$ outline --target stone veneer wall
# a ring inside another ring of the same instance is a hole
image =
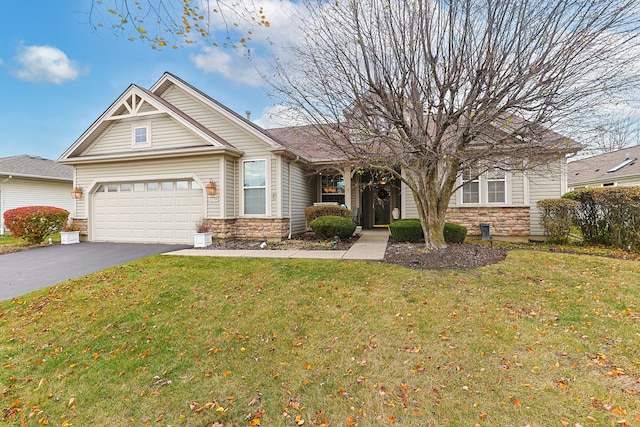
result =
[[[85,218],[72,218],[73,225],[77,227],[78,227],[81,241],[87,241],[88,239],[88,220]]]
[[[289,231],[289,218],[237,218],[235,219],[207,219],[212,231],[212,236],[214,239],[227,240],[231,239],[260,240],[265,237],[269,240],[274,240],[279,241],[288,237]]]
[[[530,236],[530,207],[468,207],[460,208],[456,207],[447,209],[446,221],[465,226],[468,230],[468,235],[481,235],[480,223],[490,223],[490,235],[499,236]]]

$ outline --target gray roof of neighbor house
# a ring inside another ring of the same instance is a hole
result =
[[[578,183],[583,184],[587,184],[591,182],[608,181],[614,181],[618,179],[637,175],[640,179],[640,146],[634,146],[611,152],[602,154],[568,163],[568,182],[571,187]]]
[[[8,176],[56,180],[73,182],[73,169],[71,166],[63,165],[52,160],[42,158],[37,156],[25,155],[20,155],[0,158],[0,176]]]

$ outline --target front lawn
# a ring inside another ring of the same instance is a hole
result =
[[[480,269],[448,272],[416,271],[381,263],[333,261],[156,256],[116,267],[11,301],[0,303],[0,335],[2,416],[9,425],[100,426],[367,426],[396,424],[410,426],[631,426],[640,424],[640,270],[636,262],[581,255],[518,250],[510,253],[505,262]]]

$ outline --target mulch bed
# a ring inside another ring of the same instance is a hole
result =
[[[404,266],[408,268],[430,270],[453,269],[464,269],[475,268],[500,262],[506,258],[508,250],[503,248],[495,248],[478,244],[449,244],[444,248],[430,251],[426,251],[422,243],[406,243],[396,242],[390,237],[383,262]],[[319,242],[313,233],[308,233],[304,235],[277,243],[269,243],[269,249],[293,249],[324,250],[331,249],[331,242]],[[233,241],[215,243],[207,249],[248,249],[261,250],[261,241],[231,240]],[[354,237],[340,241],[334,249],[339,250],[346,250],[359,239]]]

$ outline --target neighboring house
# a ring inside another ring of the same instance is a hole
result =
[[[205,217],[217,238],[283,239],[307,231],[304,208],[315,203],[338,203],[347,205],[354,213],[354,218],[365,227],[385,226],[396,218],[418,217],[412,195],[396,181],[359,173],[341,161],[341,155],[329,147],[319,145],[300,127],[264,130],[170,73],[166,73],[148,90],[132,84],[60,158],[60,162],[74,167],[74,187],[82,191],[82,196],[76,200],[75,221],[82,224],[85,235],[92,241],[153,242],[191,243],[196,222]],[[480,234],[479,223],[490,223],[493,235],[525,237],[542,234],[535,203],[539,199],[559,197],[567,190],[565,157],[537,173],[517,174],[494,173],[469,181],[452,199],[449,220],[470,226],[470,234]]]
[[[634,146],[619,150],[590,157],[570,162],[568,165],[568,170],[569,190],[589,187],[633,186],[640,185],[640,152],[640,146]]]
[[[73,202],[71,194],[73,178],[73,168],[60,164],[55,161],[27,155],[0,158],[0,234],[4,234],[5,230],[4,221],[4,211],[20,207],[38,205],[53,206],[65,209],[72,212]]]

